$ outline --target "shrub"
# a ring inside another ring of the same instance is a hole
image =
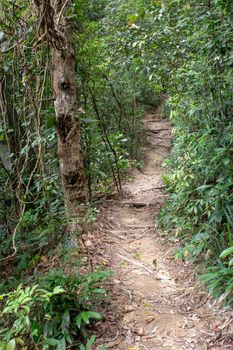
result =
[[[23,349],[21,350],[42,348],[44,350],[52,348],[59,350],[65,350],[68,345],[76,342],[80,344],[87,338],[87,329],[89,324],[94,320],[100,320],[101,316],[96,310],[96,306],[105,298],[105,290],[100,287],[101,283],[110,273],[102,271],[80,275],[79,273],[75,276],[66,274],[61,270],[56,270],[42,277],[38,284],[26,287],[21,285],[14,291],[1,296],[2,304],[0,338],[1,336],[0,349],[4,350]]]

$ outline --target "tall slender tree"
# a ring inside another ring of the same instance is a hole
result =
[[[66,14],[71,2],[66,0],[34,0],[38,16],[38,37],[36,45],[40,45],[46,40],[51,45],[52,55],[52,63],[51,70],[55,100],[54,102],[56,117],[58,148],[58,154],[61,176],[64,189],[65,200],[67,207],[76,212],[80,204],[87,202],[87,194],[85,180],[81,140],[80,126],[78,118],[78,110],[75,77],[75,59],[74,48],[72,42],[72,29],[66,18]]]

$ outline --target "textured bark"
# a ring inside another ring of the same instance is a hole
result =
[[[6,141],[7,149],[4,153],[3,143],[1,146],[1,152],[4,154],[0,154],[0,159],[1,165],[5,170],[7,172],[10,183],[11,191],[9,191],[10,196],[15,208],[16,217],[20,217],[21,213],[21,204],[18,198],[17,193],[17,187],[21,180],[21,176],[20,173],[23,166],[24,160],[20,152],[24,145],[23,138],[23,129],[20,122],[19,116],[14,108],[13,95],[14,94],[12,86],[13,82],[13,79],[11,75],[7,75],[2,78],[0,85],[0,103],[3,120],[6,131],[4,135]],[[8,133],[8,130],[14,130],[14,132]]]
[[[9,152],[14,155],[14,158],[18,163],[20,159],[20,151],[22,147],[21,143],[22,141],[22,128],[19,120],[18,115],[14,107],[14,104],[12,98],[12,77],[8,75],[4,77],[0,83],[0,88],[1,110],[5,127],[8,130],[14,130],[14,133],[8,134],[7,132],[5,135]]]
[[[37,8],[39,17],[38,24],[38,40],[37,44],[41,44],[41,41],[47,40],[52,47],[52,76],[55,99],[54,105],[56,114],[58,146],[58,155],[66,205],[70,209],[77,211],[79,205],[87,202],[87,193],[85,181],[80,128],[78,117],[77,97],[75,79],[75,57],[74,50],[71,39],[71,29],[66,19],[66,11],[71,1],[61,0],[33,0]]]
[[[75,81],[75,59],[72,48],[71,46],[63,53],[53,48],[53,68],[52,72],[54,93],[55,93],[55,107],[57,122],[58,150],[58,156],[60,163],[61,175],[64,188],[66,202],[67,206],[73,209],[78,205],[86,202],[86,191],[81,140],[80,128],[78,118],[78,111]]]

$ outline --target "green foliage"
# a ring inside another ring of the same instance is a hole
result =
[[[94,345],[95,340],[95,336],[92,336],[88,341],[85,346],[82,344],[80,345],[79,349],[82,350],[91,350],[93,343]]]
[[[0,334],[2,342],[0,348],[7,349],[56,348],[61,350],[74,343],[82,349],[91,349],[95,340],[94,335],[88,340],[90,323],[101,318],[97,310],[106,293],[99,287],[106,273],[98,273],[74,276],[58,271],[45,275],[51,257],[58,253],[60,260],[58,266],[72,261],[72,268],[82,265],[82,261],[72,260],[78,249],[73,249],[73,241],[67,237],[63,238],[68,222],[65,214],[61,180],[59,174],[59,166],[56,151],[56,120],[54,112],[54,98],[49,70],[51,65],[49,44],[38,42],[37,20],[32,4],[27,1],[17,1],[16,6],[12,6],[11,1],[5,0],[0,5],[1,92],[0,131],[0,146],[4,151],[0,158],[0,259],[6,259],[7,270],[2,271],[1,293],[5,293],[2,304],[3,309]],[[142,1],[130,2],[132,11],[122,3],[118,9],[118,4],[106,0],[96,1],[74,0],[67,13],[68,20],[74,30],[73,41],[77,54],[76,70],[77,74],[79,116],[82,132],[82,140],[86,175],[89,189],[90,199],[112,193],[113,185],[121,192],[121,177],[129,167],[137,161],[142,153],[141,125],[140,120],[145,104],[156,104],[158,100],[153,91],[151,82],[144,87],[137,75],[142,66],[137,54],[130,57],[122,48],[122,41],[135,38],[134,31],[128,27],[144,18],[144,5]],[[91,208],[81,220],[88,224],[96,220],[97,211]],[[117,23],[114,31],[112,27],[113,19]],[[141,74],[142,81],[147,82],[146,78]],[[116,35],[119,28],[123,28],[122,32]],[[138,16],[135,10],[140,10]],[[141,166],[140,159],[137,164]]]
[[[141,1],[126,3],[119,1],[104,1],[100,4],[102,16],[86,16],[83,27],[78,32],[76,37],[77,45],[77,62],[80,105],[85,164],[89,187],[89,192],[99,192],[105,188],[108,192],[113,179],[116,186],[120,188],[119,176],[131,165],[131,160],[141,158],[143,140],[141,136],[141,124],[140,120],[144,109],[144,105],[157,105],[159,99],[152,86],[152,82],[148,83],[147,77],[141,72],[143,66],[140,58],[129,50],[125,49],[139,34],[131,28],[127,21],[134,23],[140,19],[136,13],[139,9],[142,18],[145,11],[145,3]],[[90,1],[89,10],[93,12],[93,5]],[[88,12],[86,3],[86,11]]]
[[[232,304],[233,264],[233,194],[233,165],[232,78],[233,57],[232,48],[232,0],[171,0],[167,1],[143,0],[106,0],[96,1],[73,0],[67,14],[69,22],[75,30],[72,39],[76,50],[77,90],[85,168],[90,199],[112,193],[113,184],[120,193],[122,175],[133,164],[142,169],[143,138],[141,128],[141,116],[146,106],[157,106],[161,92],[169,95],[163,114],[170,117],[174,132],[173,147],[170,159],[166,163],[169,172],[163,178],[169,194],[168,199],[160,214],[160,221],[164,229],[173,231],[183,242],[175,257],[187,259],[191,262],[204,262],[208,267],[202,278],[216,297],[221,296]],[[101,272],[74,276],[57,270],[43,276],[40,258],[49,259],[58,243],[64,254],[63,260],[69,261],[72,253],[64,249],[62,236],[67,222],[64,211],[64,202],[56,152],[56,124],[50,74],[50,48],[37,42],[36,18],[28,1],[17,1],[17,6],[11,6],[11,1],[5,0],[0,5],[1,94],[0,131],[0,258],[11,257],[6,270],[2,272],[3,307],[0,334],[2,341],[0,348],[7,349],[55,348],[64,349],[69,345],[76,344],[83,350],[91,349],[95,341],[95,336],[89,337],[89,325],[100,318],[97,305],[102,302],[105,293],[100,286],[106,274]],[[96,220],[97,211],[91,208],[83,219],[87,224]]]
[[[97,312],[92,310],[105,298],[105,290],[99,287],[103,281],[110,273],[102,271],[84,275],[67,275],[61,270],[57,270],[43,276],[39,283],[32,286],[24,287],[21,285],[14,291],[1,296],[3,304],[3,310],[1,314],[1,330],[0,335],[2,342],[0,343],[1,349],[8,349],[10,345],[14,350],[17,343],[17,348],[26,349],[31,348],[32,343],[34,348],[38,348],[48,349],[52,346],[56,349],[64,349],[75,341],[81,342],[82,340],[87,338],[87,328],[93,320],[99,320],[103,317]],[[88,341],[85,349],[90,349],[96,338],[92,337]]]
[[[226,265],[222,265],[220,262],[218,266],[213,266],[208,268],[206,273],[201,276],[201,280],[206,284],[207,284],[209,289],[213,296],[218,298],[221,297],[221,299],[227,302],[231,305],[233,305],[233,298],[232,294],[233,284],[233,268]]]
[[[171,71],[171,78],[168,85],[168,90],[171,96],[168,105],[171,111],[171,121],[174,127],[174,145],[170,159],[166,162],[169,172],[165,177],[165,183],[168,187],[170,195],[160,214],[160,221],[163,227],[168,230],[175,230],[177,236],[182,239],[183,247],[177,252],[176,257],[189,259],[189,261],[204,261],[209,266],[209,272],[204,275],[203,279],[209,286],[214,295],[219,296],[223,293],[227,293],[228,301],[232,301],[232,268],[233,198],[232,194],[233,178],[233,136],[231,87],[232,81],[232,44],[233,35],[231,18],[232,8],[229,1],[210,1],[207,5],[205,1],[192,1],[188,3],[183,1],[170,1],[161,8],[161,17],[160,22],[169,37],[176,31],[176,37],[172,42],[173,51],[168,49],[165,65],[166,69]],[[218,259],[225,258],[224,264]]]
[[[230,247],[226,249],[221,253],[220,258],[225,258],[229,256],[233,255],[233,246]],[[229,265],[232,265],[232,259],[229,263]]]

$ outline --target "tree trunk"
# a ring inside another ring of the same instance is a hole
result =
[[[60,169],[64,190],[66,203],[69,208],[75,209],[76,206],[82,203],[86,202],[86,193],[83,160],[81,142],[80,126],[78,119],[78,112],[76,91],[75,82],[75,59],[72,47],[69,45],[66,51],[63,53],[53,48],[53,66],[52,70],[53,86],[56,100],[54,104],[55,108],[57,123],[58,149],[58,156],[60,163]]]
[[[22,136],[22,128],[16,110],[15,110],[12,96],[13,96],[12,82],[12,78],[9,74],[3,77],[3,78],[0,84],[0,90],[1,108],[4,124],[6,130],[5,135],[5,139],[6,139],[9,152],[13,155],[13,160],[18,163],[20,159],[20,155]],[[10,136],[8,131],[11,130]],[[12,129],[14,131],[12,134]]]
[[[23,129],[21,125],[19,117],[14,107],[13,97],[14,93],[12,86],[13,81],[11,75],[5,75],[0,84],[0,99],[1,111],[3,119],[5,130],[4,136],[6,141],[7,147],[7,152],[3,153],[0,157],[2,167],[4,168],[8,175],[11,186],[12,193],[8,193],[13,196],[12,197],[15,209],[16,216],[19,217],[21,214],[21,204],[17,196],[17,187],[20,182],[20,174],[23,164],[24,160],[20,154],[20,152],[23,146]],[[3,147],[0,149],[3,150]]]
[[[63,186],[66,206],[76,212],[77,212],[79,205],[87,202],[87,193],[85,181],[83,157],[82,152],[80,126],[78,118],[78,110],[75,77],[75,55],[73,46],[71,40],[71,29],[67,22],[65,17],[67,1],[61,0],[49,0],[47,1],[35,0],[35,4],[39,10],[40,19],[39,20],[40,25],[39,30],[43,29],[41,34],[40,32],[38,43],[45,36],[52,46],[52,77],[55,100],[54,104],[57,124],[58,152],[58,157],[60,164],[60,170]]]

